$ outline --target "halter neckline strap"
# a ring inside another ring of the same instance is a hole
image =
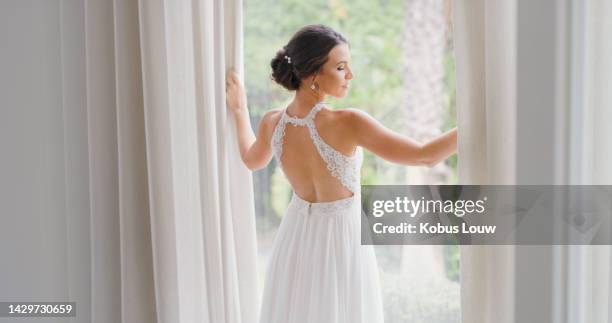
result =
[[[320,102],[316,104],[313,107],[305,117],[301,118],[292,116],[287,113],[288,108],[285,108],[283,115],[284,118],[289,122],[295,125],[305,125],[308,121],[312,119],[317,112],[327,103],[324,102]]]
[[[325,163],[331,175],[339,180],[342,185],[355,194],[359,191],[359,173],[363,158],[362,151],[358,148],[353,155],[349,156],[344,155],[325,142],[319,134],[314,121],[315,114],[326,104],[323,102],[319,102],[313,107],[305,117],[301,118],[293,117],[287,114],[285,109],[282,116],[275,129],[271,141],[274,154],[279,166],[283,169],[282,160],[285,132],[285,128],[288,123],[294,126],[304,126],[308,128],[308,134],[319,155]],[[299,136],[304,132],[292,134]]]

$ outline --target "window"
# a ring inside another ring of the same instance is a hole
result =
[[[253,125],[257,125],[262,115],[269,109],[285,107],[292,95],[270,80],[270,60],[298,29],[306,24],[323,23],[342,32],[350,42],[354,77],[349,95],[341,100],[328,100],[336,108],[353,107],[365,110],[389,128],[423,142],[455,125],[455,109],[454,64],[451,27],[452,11],[450,0],[350,0],[316,0],[307,2],[294,0],[244,0],[246,84]],[[386,322],[422,321],[460,322],[459,271],[459,250],[457,246],[375,246],[380,270]],[[260,289],[263,289],[264,277],[275,234],[291,195],[291,188],[274,161],[266,169],[255,173],[254,177],[260,269]],[[456,156],[432,169],[394,165],[366,152],[362,172],[362,184],[456,184]]]

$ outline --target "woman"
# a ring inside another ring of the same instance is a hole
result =
[[[264,168],[274,155],[292,187],[294,192],[275,239],[271,263],[267,273],[260,323],[335,322],[383,322],[382,305],[377,265],[372,246],[362,246],[360,242],[360,169],[362,161],[362,147],[387,160],[406,165],[432,166],[445,159],[456,151],[456,128],[423,145],[386,128],[364,112],[354,109],[331,110],[323,101],[329,95],[339,98],[346,96],[352,78],[350,53],[347,41],[341,34],[324,25],[308,25],[299,30],[271,61],[272,77],[278,84],[296,93],[292,101],[284,110],[271,110],[262,118],[256,138],[251,128],[245,92],[234,71],[229,74],[227,86],[227,103],[233,114],[236,123],[241,157],[248,168],[254,170]]]

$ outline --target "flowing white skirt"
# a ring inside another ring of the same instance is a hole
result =
[[[309,203],[294,194],[282,221],[275,239],[271,261],[267,272],[261,310],[260,323],[383,323],[383,314],[378,269],[373,247],[368,245],[361,246],[360,225],[361,210],[359,195],[337,201],[320,203]]]

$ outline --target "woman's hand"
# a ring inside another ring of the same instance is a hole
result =
[[[245,90],[240,82],[238,75],[232,67],[228,73],[226,80],[226,99],[227,105],[234,114],[237,114],[243,111],[247,111],[247,102]]]
[[[262,168],[268,164],[272,157],[272,150],[270,144],[271,129],[273,129],[270,116],[264,116],[259,126],[259,135],[256,137],[251,126],[245,91],[235,70],[233,68],[228,71],[226,87],[226,103],[233,115],[233,119],[236,125],[239,152],[243,162],[249,169],[254,170]]]

